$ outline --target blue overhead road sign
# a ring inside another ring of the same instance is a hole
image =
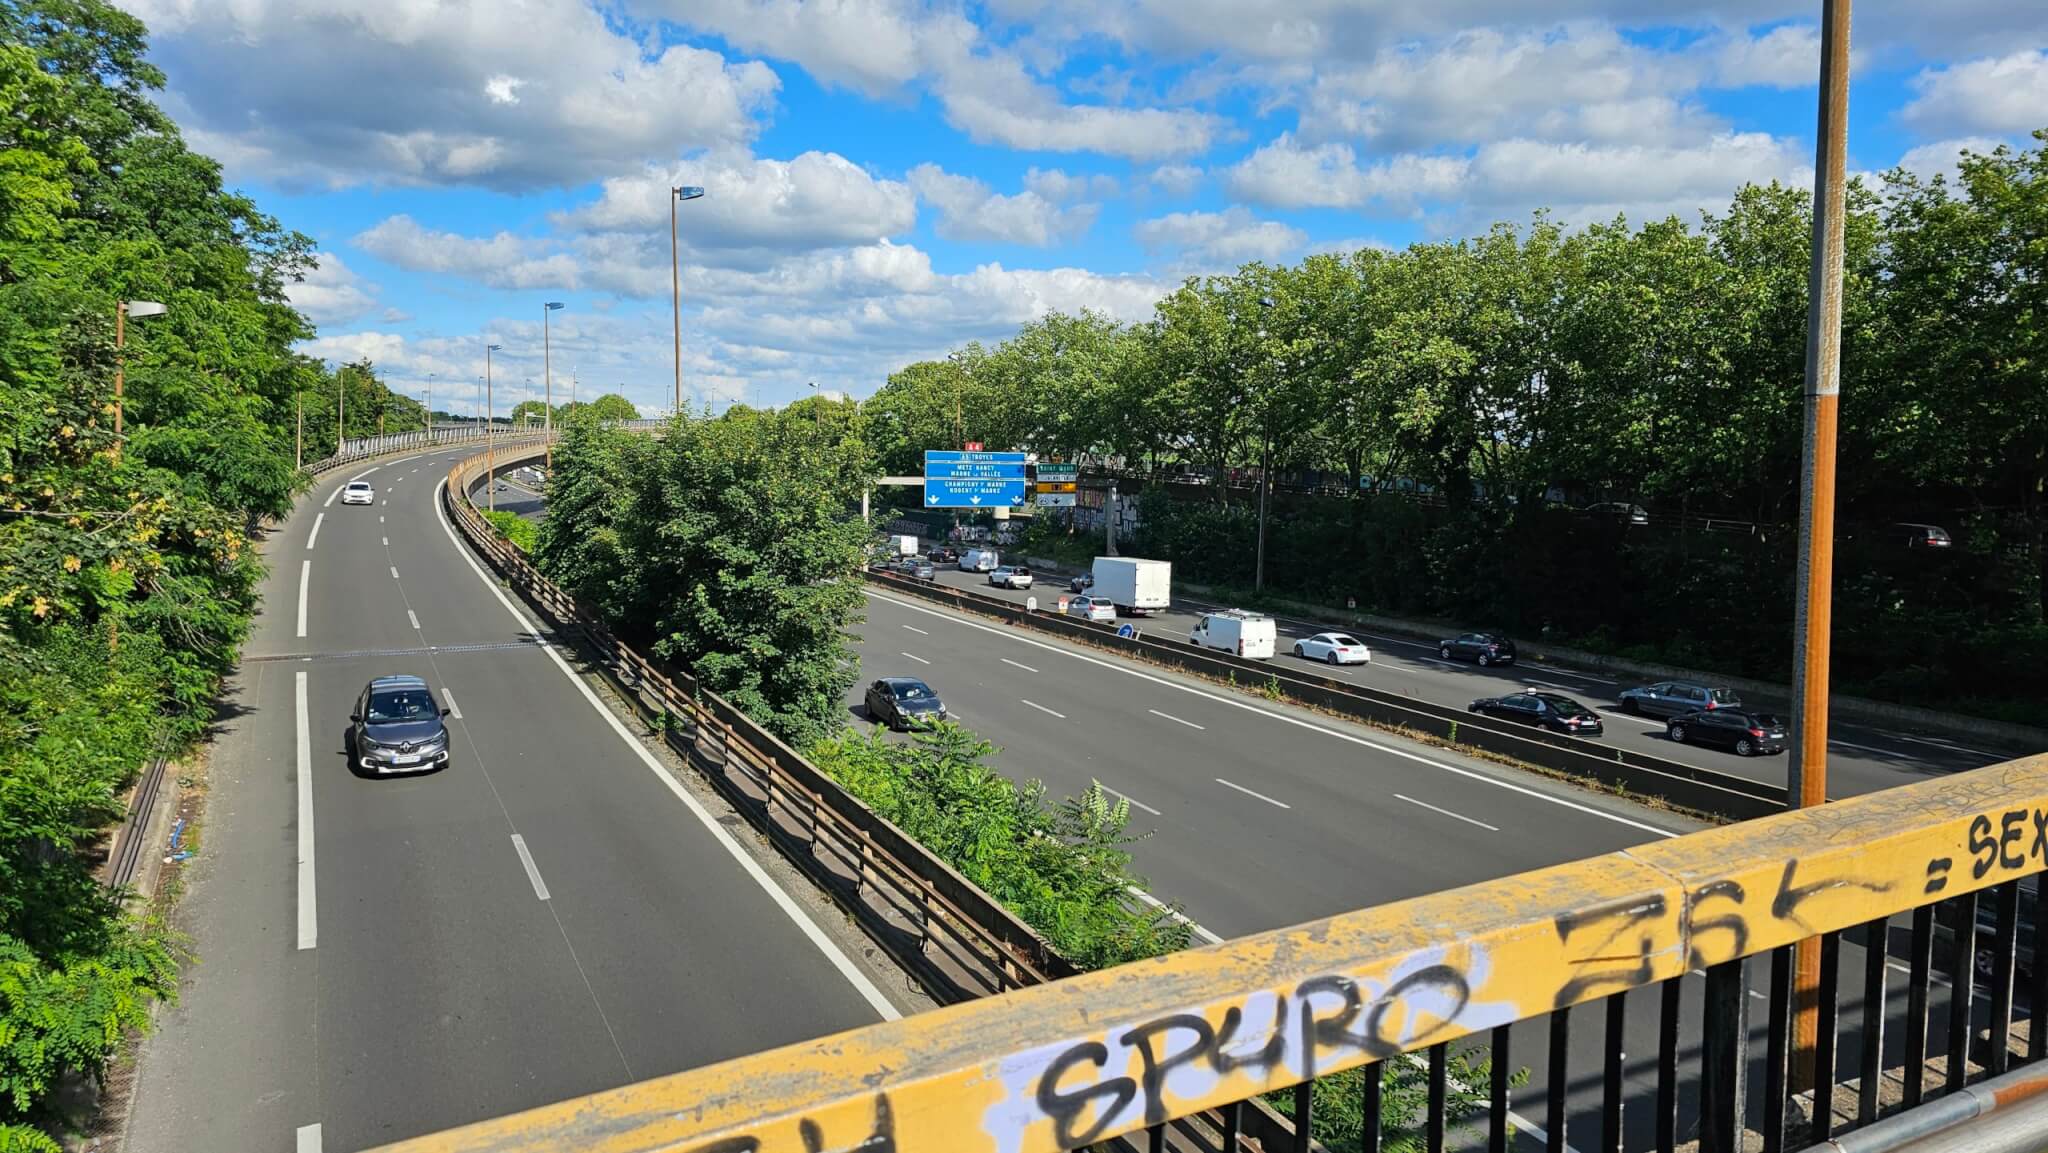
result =
[[[1026,494],[1026,455],[1020,452],[926,451],[925,456],[925,503],[927,507],[984,508],[1024,504]]]

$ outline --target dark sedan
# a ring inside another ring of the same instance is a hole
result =
[[[1074,593],[1084,593],[1093,587],[1094,581],[1092,574],[1084,573],[1071,578],[1069,585],[1070,591]]]
[[[1728,708],[1709,710],[1673,717],[1667,724],[1667,736],[1674,742],[1704,745],[1729,749],[1742,756],[1782,753],[1786,748],[1787,735],[1783,721],[1773,714]]]
[[[1468,706],[1467,710],[1493,718],[1538,726],[1556,732],[1578,736],[1597,736],[1603,733],[1602,722],[1595,712],[1573,699],[1558,694],[1531,691],[1499,697],[1477,699]]]
[[[870,720],[888,725],[891,729],[902,730],[946,720],[947,710],[938,696],[925,682],[912,678],[879,678],[866,689],[865,704]]]
[[[1515,663],[1516,653],[1514,642],[1505,636],[1497,633],[1472,632],[1440,641],[1439,657],[1444,660],[1471,660],[1482,666]]]

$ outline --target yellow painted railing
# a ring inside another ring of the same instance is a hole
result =
[[[1679,975],[2040,872],[2048,861],[2048,755],[1723,828],[1021,990],[584,1097],[394,1146],[415,1151],[552,1150],[801,1153],[854,1149],[906,1153],[1029,1153],[1067,1149]]]

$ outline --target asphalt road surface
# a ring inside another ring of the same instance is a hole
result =
[[[230,686],[211,764],[207,815],[181,918],[198,954],[178,1006],[164,1012],[143,1053],[129,1149],[340,1150],[379,1144],[873,1022],[895,1012],[872,976],[792,899],[654,763],[474,564],[438,514],[436,491],[457,453],[433,453],[324,478],[265,546],[272,571],[242,668]],[[400,672],[423,675],[451,706],[452,766],[431,776],[367,780],[350,773],[342,749],[352,703],[371,676]],[[346,507],[328,496],[358,474],[378,486],[377,505]]]
[[[1095,782],[1132,802],[1132,831],[1150,834],[1131,849],[1153,897],[1181,906],[1205,941],[1265,930],[1638,845],[1699,827],[1676,816],[1399,738],[872,588],[856,642],[863,677],[847,695],[848,715],[862,720],[862,687],[879,676],[917,676],[934,686],[957,721],[998,745],[994,765],[1014,779],[1040,778],[1057,800]],[[1596,1147],[1604,1040],[1598,1005],[1579,1011],[1571,1038],[1570,1140],[1577,1149]],[[1640,993],[1626,1005],[1630,1144],[1652,1143],[1658,998]],[[1519,1125],[1526,1136],[1539,1125],[1547,1069],[1547,1026],[1539,1019],[1517,1028],[1513,1064],[1531,1069],[1531,1083],[1516,1094],[1530,1112]],[[1844,1069],[1858,1054],[1863,949],[1845,943],[1841,964]],[[1696,1075],[1702,981],[1688,977],[1681,1036],[1691,1077]],[[1754,1054],[1761,1061],[1765,963],[1752,964]],[[1948,1008],[1945,984],[1932,996],[1936,1038]],[[1886,1001],[1902,1012],[1900,976],[1895,971]],[[1696,1104],[1688,1095],[1681,1124],[1696,1122]]]
[[[1664,719],[1628,715],[1619,708],[1618,693],[1639,683],[1532,662],[1520,666],[1481,668],[1471,663],[1442,661],[1434,644],[1383,634],[1344,629],[1368,644],[1373,656],[1369,665],[1335,667],[1291,655],[1292,643],[1330,629],[1317,623],[1280,616],[1274,668],[1309,671],[1461,710],[1476,698],[1504,695],[1531,687],[1560,692],[1602,712],[1605,734],[1592,740],[1783,787],[1788,767],[1785,754],[1745,758],[1724,750],[1676,744],[1666,738]],[[1830,799],[1860,794],[2009,759],[2019,752],[2002,752],[1966,738],[1847,725],[1831,722],[1828,767]],[[1049,610],[1068,589],[1066,578],[1048,578],[1029,592],[989,586],[986,576],[940,567],[937,582],[1021,603],[1031,595]],[[1148,638],[1185,642],[1200,614],[1196,610],[1226,607],[1190,600],[1181,607],[1135,621]],[[1784,701],[1748,702],[1790,718]]]

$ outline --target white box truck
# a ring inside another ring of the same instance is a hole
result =
[[[1277,634],[1276,624],[1272,619],[1256,613],[1236,609],[1204,614],[1191,632],[1190,644],[1218,650],[1248,659],[1271,659],[1275,654]]]
[[[1093,597],[1113,604],[1121,615],[1142,616],[1170,607],[1171,577],[1171,562],[1127,557],[1096,557],[1092,570],[1093,585],[1088,590]]]
[[[909,557],[917,554],[919,550],[919,536],[908,534],[894,535],[892,541],[895,552],[900,557]]]

